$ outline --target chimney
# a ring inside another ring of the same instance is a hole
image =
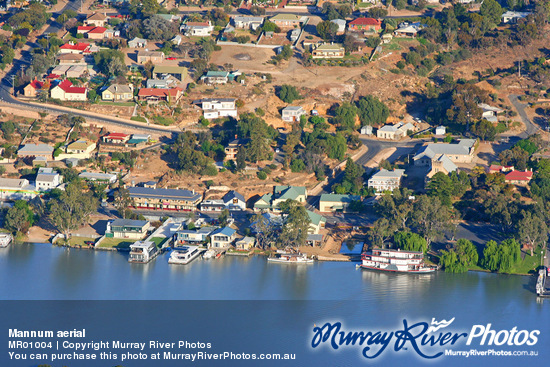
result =
[[[238,137],[237,133],[236,135],[235,133],[235,139],[239,138]]]

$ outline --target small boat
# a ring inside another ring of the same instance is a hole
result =
[[[13,236],[11,234],[7,233],[1,233],[0,236],[0,248],[5,248],[9,246],[13,240]]]
[[[212,249],[208,249],[203,255],[203,258],[206,259],[210,259],[215,257],[216,255],[216,251]]]
[[[268,257],[268,262],[282,263],[297,264],[310,264],[314,262],[314,259],[308,258],[306,254],[300,253],[278,253],[272,257]]]
[[[431,273],[438,269],[436,266],[428,265],[424,263],[424,252],[394,250],[392,249],[373,249],[372,251],[363,254],[361,267],[365,269],[386,271],[408,273]]]
[[[189,263],[195,259],[205,250],[197,246],[185,246],[187,247],[176,248],[171,252],[170,257],[168,261],[169,264],[180,264],[184,265]]]

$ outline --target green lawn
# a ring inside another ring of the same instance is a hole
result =
[[[149,240],[153,242],[157,245],[156,246],[160,248],[168,239],[169,238],[161,237],[154,237]]]
[[[175,120],[172,118],[170,117],[156,116],[151,119],[153,119],[155,123],[162,125],[167,126],[171,125],[175,123]]]
[[[539,246],[534,252],[534,256],[530,256],[530,252],[528,252],[524,259],[520,263],[513,267],[511,273],[518,274],[527,274],[531,271],[532,272],[541,265],[541,250]]]
[[[90,246],[84,242],[90,241],[95,243],[97,239],[96,238],[86,237],[80,237],[74,236],[69,239],[69,244],[72,246]]]
[[[119,249],[126,248],[124,249],[129,248],[129,246],[135,242],[134,240],[115,238],[105,238],[100,244],[98,247],[103,248],[115,248]]]

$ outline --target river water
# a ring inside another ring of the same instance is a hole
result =
[[[18,244],[0,250],[0,295],[4,309],[30,306],[33,310],[40,309],[36,302],[19,303],[5,301],[24,300],[63,300],[62,305],[72,305],[67,313],[76,312],[73,317],[80,317],[71,300],[110,301],[166,301],[153,304],[147,302],[110,302],[111,307],[139,308],[144,303],[149,308],[162,308],[160,335],[170,334],[172,313],[181,307],[196,315],[203,324],[212,318],[206,316],[224,314],[224,326],[212,326],[220,337],[233,327],[263,330],[259,335],[239,332],[241,344],[253,345],[264,336],[266,329],[276,334],[269,337],[270,344],[284,349],[288,347],[302,355],[301,363],[277,364],[297,366],[317,365],[322,366],[345,366],[366,361],[358,348],[335,351],[325,345],[311,350],[312,326],[340,320],[348,329],[361,330],[403,329],[403,320],[410,322],[455,319],[453,326],[457,330],[470,331],[473,325],[491,323],[494,330],[511,329],[541,330],[539,342],[533,347],[523,349],[539,351],[538,357],[482,357],[472,358],[444,357],[445,366],[486,365],[516,366],[521,363],[548,362],[550,343],[550,300],[538,300],[533,291],[535,280],[531,277],[500,275],[483,273],[449,274],[442,272],[426,275],[395,274],[357,270],[352,262],[321,262],[309,265],[268,264],[265,257],[227,257],[217,260],[196,260],[188,265],[168,265],[168,254],[163,254],[147,265],[129,264],[126,253],[108,252],[59,248],[46,244]],[[392,350],[384,357],[367,361],[424,366],[425,360],[412,351],[396,353]],[[120,310],[97,318],[95,323],[117,323],[123,317]],[[127,323],[121,337],[129,332],[138,335],[143,331],[132,323]],[[124,366],[148,366],[154,364],[136,363]],[[20,316],[15,319],[23,323],[32,322]],[[214,302],[166,302],[167,301],[199,301],[209,300]],[[232,310],[234,317],[227,317],[228,310]],[[462,343],[460,350],[471,349]],[[89,366],[108,366],[97,363]]]

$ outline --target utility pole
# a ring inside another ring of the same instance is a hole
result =
[[[521,61],[518,61],[518,75],[520,79],[521,77]]]

